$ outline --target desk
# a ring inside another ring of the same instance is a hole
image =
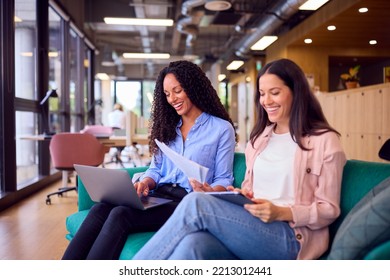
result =
[[[127,143],[127,137],[125,136],[112,136],[108,137],[96,136],[99,141],[105,146],[110,147],[122,147],[131,146],[132,143]],[[141,145],[148,145],[149,143],[149,138],[147,134],[135,134],[137,135],[132,135],[131,140],[131,142],[136,142]],[[20,139],[27,140],[41,141],[50,140],[52,136],[48,135],[42,135],[23,135],[19,137]]]

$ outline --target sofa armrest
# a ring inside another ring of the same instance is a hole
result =
[[[373,249],[369,252],[367,254],[364,258],[366,260],[390,260],[390,240],[386,242],[381,244]]]
[[[85,188],[85,187],[81,179],[78,176],[77,180],[78,192],[78,211],[86,210],[91,208],[92,207],[94,203],[91,199]],[[125,168],[125,169],[129,174],[131,178],[135,173],[143,172],[146,171],[148,167],[146,166],[142,166],[144,167]]]

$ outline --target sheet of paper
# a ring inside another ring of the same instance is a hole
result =
[[[155,139],[155,141],[158,146],[165,155],[172,161],[173,161],[178,168],[183,171],[184,174],[189,178],[193,178],[202,183],[204,183],[209,169],[195,162],[188,159],[177,153],[171,149],[164,143],[160,142],[159,140]]]

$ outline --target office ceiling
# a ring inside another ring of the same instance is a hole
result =
[[[94,41],[99,52],[98,58],[102,59],[104,53],[108,51],[113,54],[115,66],[102,66],[98,60],[97,65],[97,72],[105,72],[118,77],[125,75],[135,78],[155,78],[160,69],[167,64],[167,60],[153,60],[125,59],[121,57],[123,52],[167,52],[171,54],[170,60],[189,59],[204,65],[211,64],[217,61],[229,61],[235,58],[247,59],[252,55],[265,55],[262,51],[252,52],[249,47],[264,35],[281,35],[287,32],[310,17],[314,13],[309,11],[299,11],[298,8],[305,0],[241,0],[219,1],[231,3],[230,9],[223,11],[212,11],[205,8],[205,4],[211,0],[111,0],[85,0],[85,27],[94,34]],[[375,38],[378,42],[377,47],[390,48],[390,33],[387,28],[390,15],[390,0],[363,0],[335,16],[329,16],[325,23],[299,38],[291,44],[296,45],[303,44],[303,40],[307,35],[313,39],[313,46],[332,46],[359,47],[366,46],[368,41]],[[157,27],[108,25],[103,22],[103,17],[127,17],[173,19],[175,24],[171,27]],[[356,11],[359,6],[366,6],[370,11],[362,16]],[[338,26],[335,32],[329,32],[325,27],[330,24]]]

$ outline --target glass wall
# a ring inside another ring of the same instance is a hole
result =
[[[63,72],[62,70],[63,66],[63,53],[61,25],[61,17],[49,6],[49,70],[49,90],[55,89],[59,98],[49,98],[49,130],[55,132],[61,132],[60,114],[62,90],[62,85],[61,80]]]
[[[77,49],[78,39],[77,33],[70,28],[69,39],[69,71],[70,69],[69,75],[70,79],[69,84],[69,101],[70,107],[71,121],[70,132],[74,132],[78,131],[76,122],[77,120],[77,111],[76,106],[77,94],[79,94],[77,90],[78,80],[78,73],[77,69],[78,63]]]
[[[37,50],[37,43],[36,0],[27,1],[17,0],[15,2],[15,97],[25,100],[37,100],[36,83],[35,78],[36,72]],[[33,135],[38,133],[38,112],[33,112],[37,109],[30,103],[26,101],[24,106],[17,106],[15,114],[16,144],[17,183],[20,189],[26,182],[38,177],[38,146],[35,141],[20,139],[25,135]]]
[[[79,28],[56,2],[51,0],[0,0],[0,36],[2,40],[0,47],[0,62],[3,67],[0,68],[0,120],[0,155],[2,159],[0,166],[0,210],[5,208],[22,199],[31,193],[43,188],[48,184],[57,180],[61,173],[51,167],[51,162],[49,149],[50,137],[43,141],[38,140],[38,136],[42,139],[42,134],[46,128],[57,133],[61,131],[78,131],[85,121],[87,104],[92,95],[93,71],[90,66],[93,55],[94,47]],[[49,98],[42,103],[47,93],[55,89],[59,98]]]

